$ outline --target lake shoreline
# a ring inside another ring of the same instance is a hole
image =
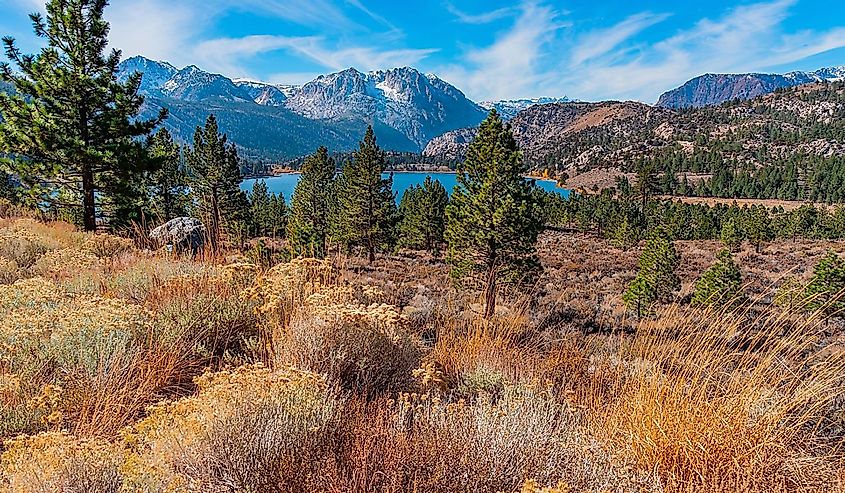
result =
[[[426,176],[430,176],[441,183],[450,194],[457,183],[456,172],[415,172],[411,171],[405,172],[394,171],[384,173],[383,177],[393,176],[393,189],[398,203],[405,191],[414,186],[422,185]],[[267,185],[269,191],[275,194],[281,194],[288,203],[299,180],[300,174],[291,172],[267,177],[244,179],[239,187],[246,192],[250,191],[256,181],[263,180]],[[548,192],[554,192],[566,197],[570,195],[570,190],[558,186],[558,182],[551,180],[544,180],[533,177],[525,177],[525,179],[534,180],[538,187]]]

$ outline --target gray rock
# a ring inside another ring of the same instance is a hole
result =
[[[160,226],[154,229],[150,233],[150,238],[161,246],[164,246],[177,252],[184,252],[189,251],[196,254],[204,245],[206,234],[206,229],[202,222],[194,218],[186,217],[175,218]]]

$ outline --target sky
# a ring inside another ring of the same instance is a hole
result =
[[[112,26],[111,45],[122,50],[124,57],[142,55],[181,67],[192,64],[211,72],[273,83],[302,84],[322,74],[353,67],[363,71],[409,66],[438,75],[476,101],[539,97],[567,97],[590,101],[611,99],[655,102],[661,93],[703,73],[783,72],[845,65],[845,2],[832,0],[713,1],[597,0],[112,0],[105,14]],[[27,13],[43,9],[43,0],[0,0],[0,34],[14,36],[24,52],[35,52],[40,45],[32,33]]]

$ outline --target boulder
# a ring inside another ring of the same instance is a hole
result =
[[[192,253],[196,253],[203,247],[206,236],[206,229],[202,222],[194,218],[186,217],[179,217],[173,219],[151,231],[149,237],[159,245],[180,253],[188,251]]]

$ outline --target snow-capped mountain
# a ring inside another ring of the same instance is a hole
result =
[[[796,71],[783,74],[706,74],[692,79],[681,86],[661,95],[657,105],[662,107],[673,108],[699,107],[713,105],[718,105],[728,101],[737,100],[745,100],[773,92],[781,88],[791,87],[815,82],[834,81],[845,79],[845,66],[824,68],[811,72]]]
[[[280,87],[273,85],[246,79],[233,79],[234,84],[249,94],[250,98],[257,104],[267,106],[284,106],[288,96],[296,90],[297,86],[284,86]]]
[[[512,119],[520,112],[531,107],[544,104],[561,103],[574,102],[565,96],[561,98],[552,98],[546,97],[527,99],[504,100],[496,101],[483,101],[478,104],[483,108],[487,110],[495,109],[503,119],[508,120]]]
[[[150,60],[140,56],[136,56],[121,62],[120,67],[119,78],[124,79],[136,71],[143,74],[141,86],[141,92],[155,97],[165,97],[194,102],[212,99],[220,99],[230,101],[248,101],[252,99],[248,93],[240,88],[231,80],[221,75],[206,72],[193,65],[178,70],[169,63]]]
[[[293,92],[286,102],[287,108],[301,115],[315,119],[361,119],[381,122],[405,135],[422,149],[430,139],[447,131],[477,124],[484,119],[485,111],[469,99],[458,89],[433,75],[426,75],[412,68],[405,67],[367,73],[360,72],[352,68],[336,73],[321,76]]]
[[[178,71],[174,66],[166,62],[162,62],[154,61],[140,56],[137,56],[126,59],[120,63],[120,71],[119,78],[124,80],[131,74],[135,72],[139,72],[143,74],[140,90],[145,93],[159,93],[166,82],[170,80]]]
[[[224,120],[219,115],[224,114],[252,140],[266,130],[250,126],[262,121],[283,119],[296,122],[297,128],[290,128],[291,138],[298,138],[297,148],[315,148],[319,145],[337,146],[338,150],[349,150],[349,142],[355,142],[366,125],[372,124],[385,148],[405,151],[422,150],[429,140],[450,130],[478,125],[486,114],[485,110],[465,97],[460,90],[433,75],[425,75],[412,68],[400,68],[364,74],[354,69],[321,76],[303,86],[275,85],[244,79],[232,79],[191,66],[178,70],[169,63],[134,57],[121,62],[119,77],[124,79],[136,71],[143,73],[141,92],[148,96],[147,106],[170,107],[171,117],[165,125],[180,127],[176,133],[184,138],[209,113],[216,113],[223,127]],[[307,134],[326,135],[313,142],[307,142],[298,136]],[[271,144],[284,149],[290,142],[280,141]]]

